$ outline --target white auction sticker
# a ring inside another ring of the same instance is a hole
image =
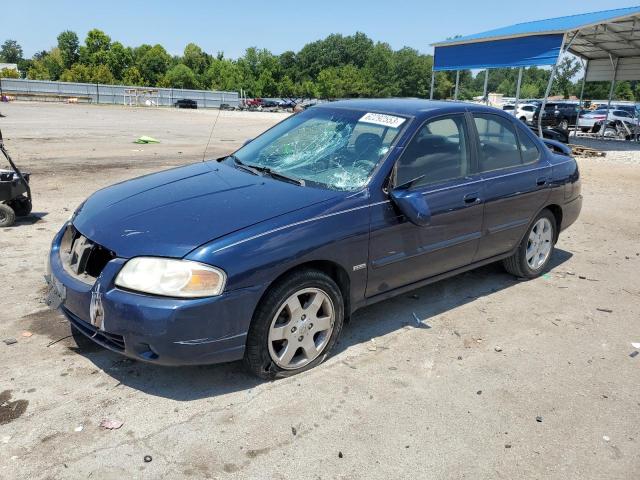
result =
[[[368,112],[358,121],[374,124],[380,125],[393,128],[397,128],[404,123],[406,119],[404,118],[391,115],[376,113]]]

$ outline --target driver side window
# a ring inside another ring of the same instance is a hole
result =
[[[427,185],[446,181],[466,176],[470,169],[470,159],[467,133],[465,126],[465,120],[463,115],[446,116],[429,121],[422,126],[408,145],[396,165],[396,177],[395,184],[398,186],[422,176],[424,176],[413,185]]]

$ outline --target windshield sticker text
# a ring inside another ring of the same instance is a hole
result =
[[[359,121],[362,122],[380,125],[386,127],[397,128],[404,123],[405,119],[404,118],[391,115],[375,113],[370,112],[361,117]]]

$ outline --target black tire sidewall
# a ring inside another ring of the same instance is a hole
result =
[[[257,308],[249,330],[245,355],[245,362],[252,372],[264,378],[270,379],[291,376],[310,369],[323,362],[337,341],[344,323],[344,300],[339,288],[331,278],[322,272],[313,270],[307,270],[294,273],[287,277],[272,288],[263,298]],[[268,346],[268,338],[270,326],[274,316],[284,301],[296,292],[305,288],[318,288],[322,290],[330,297],[334,307],[335,317],[333,330],[329,341],[319,356],[311,362],[303,367],[293,370],[281,369],[271,358]]]
[[[0,228],[9,227],[13,225],[15,221],[15,213],[13,209],[8,205],[4,204],[0,204],[0,210],[2,211],[0,217]]]
[[[529,227],[518,249],[518,260],[522,272],[524,272],[527,278],[536,278],[544,273],[553,255],[556,241],[557,239],[557,229],[556,218],[550,210],[544,208],[534,220]],[[539,269],[533,270],[528,264],[526,258],[526,252],[529,236],[535,225],[541,218],[546,218],[549,220],[553,230],[552,233],[552,243],[551,250],[544,264]]]

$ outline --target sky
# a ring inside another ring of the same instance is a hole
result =
[[[406,0],[402,1],[380,0],[272,0],[268,2],[255,0],[232,1],[160,0],[153,1],[121,0],[76,1],[64,0],[28,0],[18,3],[6,1],[0,22],[0,42],[13,38],[22,46],[26,57],[55,46],[57,34],[67,29],[75,31],[83,42],[88,30],[98,28],[126,46],[136,46],[143,43],[163,45],[170,54],[181,54],[186,44],[194,42],[209,53],[224,52],[226,57],[237,58],[249,47],[267,48],[276,54],[289,50],[297,51],[308,42],[323,38],[332,33],[352,34],[360,30],[374,40],[388,42],[395,50],[407,45],[424,53],[433,53],[430,44],[458,34],[465,35],[525,21],[639,5],[640,1],[608,0],[525,0],[446,0],[430,1]]]

